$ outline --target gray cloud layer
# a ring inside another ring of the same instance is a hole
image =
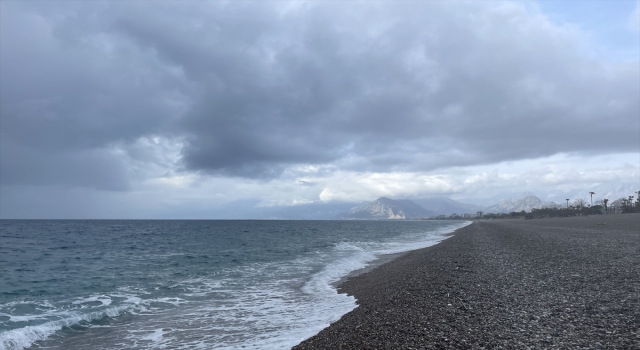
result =
[[[125,160],[118,152],[142,137],[162,137],[183,142],[180,164],[184,171],[254,178],[275,178],[287,167],[298,164],[331,164],[343,169],[383,171],[398,170],[414,171],[546,156],[562,152],[634,152],[639,149],[640,81],[638,62],[620,63],[603,62],[592,55],[580,32],[552,25],[541,15],[510,4],[423,2],[393,3],[183,3],[147,2],[77,3],[3,2],[1,11],[0,74],[0,178],[3,184],[58,184],[126,191],[134,175],[127,160],[154,161],[152,154],[129,152]]]

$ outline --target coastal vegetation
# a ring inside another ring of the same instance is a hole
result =
[[[475,215],[463,214],[439,215],[433,219],[459,220],[476,219],[533,219],[563,217],[568,217],[598,215],[625,214],[640,213],[640,191],[635,192],[637,196],[622,197],[612,201],[607,198],[596,200],[594,206],[593,201],[593,196],[595,192],[589,191],[590,199],[589,201],[583,198],[577,198],[572,201],[568,198],[565,207],[559,206],[551,206],[539,208],[532,208],[528,212],[524,210],[505,213],[486,213],[479,210]]]

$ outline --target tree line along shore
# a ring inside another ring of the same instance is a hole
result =
[[[530,212],[523,210],[517,212],[513,211],[508,213],[486,213],[479,211],[475,214],[462,214],[440,215],[432,219],[439,220],[445,219],[451,220],[486,219],[484,220],[499,219],[536,219],[549,218],[570,217],[596,215],[628,214],[640,213],[640,191],[636,191],[637,196],[622,197],[611,202],[608,198],[596,200],[593,205],[583,198],[578,198],[573,200],[567,199],[565,208],[561,206],[541,208],[532,208]],[[589,192],[592,197],[594,192]]]

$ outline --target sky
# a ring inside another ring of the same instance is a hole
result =
[[[270,207],[371,201],[381,196],[396,198],[437,196],[457,199],[494,197],[497,193],[534,192],[547,200],[599,190],[593,200],[624,185],[640,189],[640,1],[409,1],[405,2],[339,1],[208,2],[204,1],[28,1],[4,0],[0,2],[0,218],[199,218],[206,219],[235,204]]]

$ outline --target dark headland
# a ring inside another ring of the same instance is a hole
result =
[[[359,306],[313,337],[297,345],[294,349],[614,349],[640,349],[640,215],[630,214],[532,220],[479,221],[457,231],[454,236],[432,247],[414,251],[366,273],[350,278],[341,285],[339,291],[356,297]]]

